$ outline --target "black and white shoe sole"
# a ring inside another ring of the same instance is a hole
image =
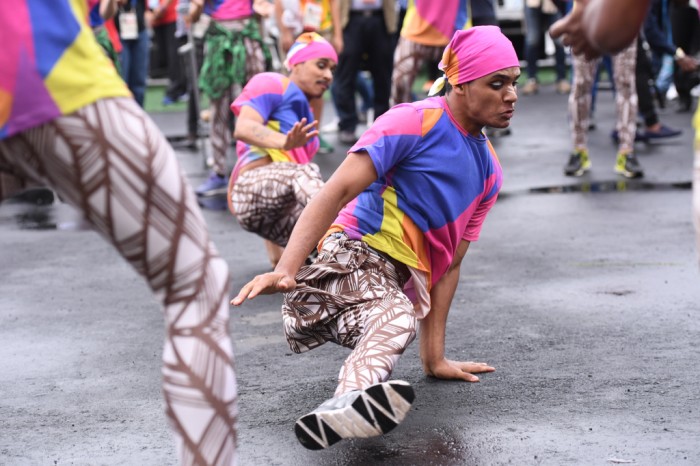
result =
[[[392,380],[371,386],[363,391],[351,405],[343,408],[310,413],[298,419],[295,425],[295,433],[300,443],[305,447],[312,450],[317,450],[327,448],[343,439],[354,438],[366,438],[381,435],[390,431],[403,421],[415,398],[415,394],[410,384],[404,381]]]

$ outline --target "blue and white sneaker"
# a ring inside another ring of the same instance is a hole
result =
[[[194,190],[198,197],[210,197],[220,195],[226,196],[228,185],[228,181],[226,177],[213,172],[211,172],[209,177],[200,185]]]
[[[349,392],[326,401],[315,410],[297,420],[295,426],[295,433],[300,443],[305,447],[312,450],[325,449],[343,439],[354,438],[366,438],[385,434],[401,423],[410,409],[415,397],[412,387],[406,381],[392,380],[371,386],[366,389]]]

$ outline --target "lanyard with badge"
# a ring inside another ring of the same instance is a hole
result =
[[[306,31],[316,31],[320,30],[321,25],[323,18],[323,6],[320,4],[322,0],[307,0],[304,5],[302,15],[302,19],[303,29]]]
[[[133,40],[138,38],[138,25],[136,13],[136,0],[130,0],[131,9],[127,11],[120,9],[119,16],[119,33],[121,40]]]

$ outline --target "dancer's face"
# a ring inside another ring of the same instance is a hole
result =
[[[333,73],[337,65],[332,60],[323,58],[309,60],[294,65],[290,77],[293,82],[305,93],[308,98],[314,98],[321,97],[325,91],[329,88],[333,78]]]
[[[454,86],[448,97],[450,108],[458,120],[470,134],[478,134],[485,125],[495,128],[504,128],[508,127],[513,116],[517,97],[516,83],[520,75],[520,67],[513,67],[500,70],[467,83]]]

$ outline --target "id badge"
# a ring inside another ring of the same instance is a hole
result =
[[[318,31],[321,25],[322,19],[323,8],[318,4],[310,1],[305,4],[302,18],[303,26],[304,30]]]
[[[119,24],[120,38],[123,40],[133,40],[138,38],[138,26],[136,14],[134,11],[122,11],[119,15]]]

